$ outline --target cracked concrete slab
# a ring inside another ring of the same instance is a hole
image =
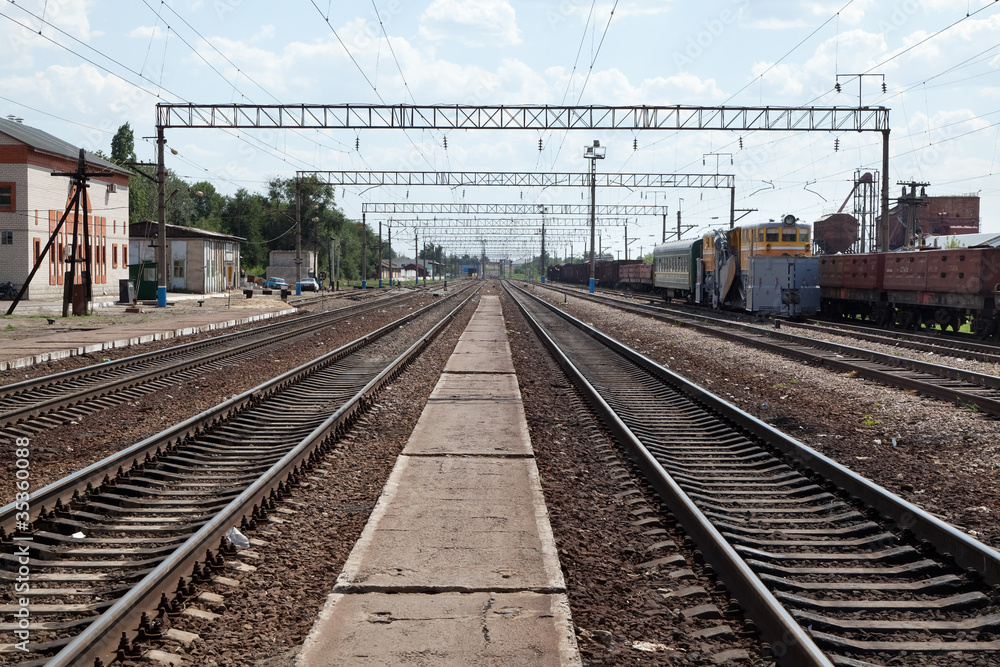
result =
[[[504,665],[561,666],[581,666],[566,596],[562,594],[520,593],[459,593],[390,595],[386,594],[351,595],[331,594],[320,615],[324,631],[318,631],[319,622],[309,634],[296,663],[299,667],[389,665],[415,664],[439,667]]]

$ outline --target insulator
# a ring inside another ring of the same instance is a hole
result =
[[[443,146],[444,150],[447,150],[448,147],[447,136],[443,137]]]
[[[882,85],[882,91],[884,95],[887,91],[887,87],[885,82],[883,80]]]
[[[633,150],[636,151],[638,147],[637,144],[637,140],[635,137],[633,140]]]
[[[538,140],[538,150],[540,153],[543,149],[543,141],[540,137]]]
[[[839,152],[839,138],[836,138],[835,141],[834,148],[835,152]]]
[[[743,141],[742,137],[739,137],[739,147],[742,151],[743,147]]]
[[[838,93],[842,92],[841,91],[841,85],[838,81],[835,85],[835,91]]]
[[[355,150],[358,151],[359,151],[360,141],[359,142],[359,137],[356,137],[355,146]]]

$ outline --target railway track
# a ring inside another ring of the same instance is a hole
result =
[[[387,298],[395,305],[402,305],[416,295],[402,295],[371,300],[339,309],[233,333],[12,384],[0,386],[0,438],[30,437],[41,431],[58,427],[89,414],[134,400],[145,394],[200,377],[221,367],[246,361],[295,339],[336,323],[387,306]]]
[[[1000,415],[1000,377],[879,352],[741,322],[707,313],[693,313],[655,306],[631,303],[618,299],[552,288],[575,297],[694,329],[704,333],[846,373],[853,373],[888,385],[914,391],[963,406],[971,407]],[[788,328],[782,322],[779,327]]]
[[[360,414],[380,388],[392,380],[469,301],[475,284],[325,355],[32,494],[28,501],[31,525],[25,527],[14,503],[0,509],[1,532],[0,579],[5,581],[2,632],[11,637],[20,630],[26,633],[28,653],[12,645],[0,646],[0,661],[22,665],[99,665],[106,661],[137,657],[197,595],[197,583],[217,577],[237,553],[222,536],[234,526],[251,535],[257,522],[265,521]],[[26,568],[30,584],[26,606],[11,592]],[[25,607],[30,619],[27,628],[19,626],[17,614]]]
[[[899,348],[986,363],[1000,363],[1000,346],[994,343],[986,343],[970,335],[935,334],[824,320],[811,320],[804,322],[781,320],[781,327],[807,332],[822,332],[830,335],[843,336]],[[725,311],[707,311],[703,308],[689,307],[677,304],[667,305],[662,298],[656,298],[649,294],[604,289],[596,291],[599,297],[605,297],[613,301],[634,304],[638,302],[664,311],[699,316],[709,314],[715,317],[728,318],[740,323],[748,323],[755,319],[751,315]],[[546,286],[560,291],[567,290],[575,296],[588,295],[586,291],[547,284]]]
[[[827,332],[834,335],[844,335],[863,340],[889,345],[897,345],[909,349],[988,363],[1000,363],[1000,348],[995,344],[982,342],[970,336],[936,335],[906,331],[891,330],[847,323],[817,320],[804,323],[790,322],[786,324],[792,328]]]
[[[531,295],[509,289],[541,339],[623,445],[732,594],[731,608],[743,610],[749,627],[757,630],[782,665],[839,665],[843,666],[993,664],[1000,644],[1000,554],[914,506]]]

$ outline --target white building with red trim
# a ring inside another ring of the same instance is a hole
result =
[[[43,131],[0,117],[0,283],[12,282],[16,289],[22,286],[74,195],[70,179],[63,176],[52,176],[51,172],[76,172],[80,149]],[[109,171],[110,175],[91,178],[88,190],[93,296],[118,295],[120,279],[128,277],[129,172],[90,153],[85,153],[89,172]],[[69,262],[73,239],[74,225],[78,225],[78,257],[84,258],[82,210],[78,221],[72,212],[67,218],[57,238],[31,283],[24,297],[36,300],[62,299],[65,272],[75,263],[77,275],[84,269],[84,262]]]

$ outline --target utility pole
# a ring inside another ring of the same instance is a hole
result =
[[[382,266],[384,258],[384,249],[382,241],[382,222],[380,219],[379,224],[379,232],[378,236],[379,242],[379,260],[377,276],[378,280],[378,287],[383,288],[382,275]]]
[[[337,262],[335,249],[337,246],[337,237],[333,236],[330,239],[330,287],[335,293],[337,290],[337,268],[336,270]]]
[[[625,253],[625,261],[627,262],[629,257],[628,256],[628,248],[629,244],[628,233],[627,229],[628,229],[627,221],[624,225],[624,231]]]
[[[363,211],[362,230],[362,276],[361,287],[363,290],[367,288],[367,238],[366,215]]]
[[[300,182],[297,178],[296,183],[296,217],[295,221],[296,227],[296,254],[295,258],[296,272],[296,294],[301,295],[301,267],[302,263],[301,250],[301,216],[300,187]]]
[[[389,286],[392,287],[393,286],[392,267],[392,253],[391,246],[392,248],[391,235],[391,226],[388,226],[388,236],[389,258],[390,263],[389,268]]]
[[[540,259],[541,265],[541,273],[540,282],[545,285],[546,279],[545,250],[545,232],[544,219],[542,223],[541,234],[541,255]]]
[[[589,292],[594,294],[595,290],[596,262],[595,253],[596,202],[596,160],[605,158],[606,152],[606,148],[601,147],[599,141],[595,140],[592,146],[585,147],[585,152],[584,157],[591,160],[591,204],[590,227],[590,240],[591,250],[590,254],[589,287]]]
[[[677,239],[680,241],[682,233],[681,212],[681,205],[683,201],[683,198],[679,198],[679,201],[677,213]]]
[[[75,211],[73,254],[70,260],[72,270],[64,274],[64,290],[63,317],[68,316],[68,306],[72,298],[72,286],[75,279],[76,264],[79,260],[76,255],[79,214],[82,199],[85,244],[89,244],[88,226],[89,222],[89,206],[86,192],[88,179],[97,176],[113,175],[108,171],[94,172],[87,172],[85,152],[81,149],[79,153],[77,169],[75,172],[52,172],[51,176],[69,176],[72,180],[72,200],[68,202],[65,212],[52,232],[46,245],[41,251],[24,283],[7,311],[7,315],[12,314],[25,293],[47,254],[55,242],[63,226],[71,211]],[[87,290],[87,302],[92,299],[90,280],[91,273],[90,262],[89,245],[86,257],[87,264],[83,276]],[[83,313],[74,311],[75,315],[86,314],[86,308]],[[68,293],[69,299],[65,298]]]
[[[418,235],[416,227],[414,229],[414,242],[415,256],[414,260],[415,272],[415,285],[419,287],[419,258],[418,239]]]
[[[165,150],[166,141],[163,126],[157,126],[157,151],[158,159],[157,170],[158,206],[157,263],[157,275],[158,279],[157,296],[157,307],[166,307],[167,303],[166,293],[167,289],[167,241],[165,213],[166,195],[166,185]]]

